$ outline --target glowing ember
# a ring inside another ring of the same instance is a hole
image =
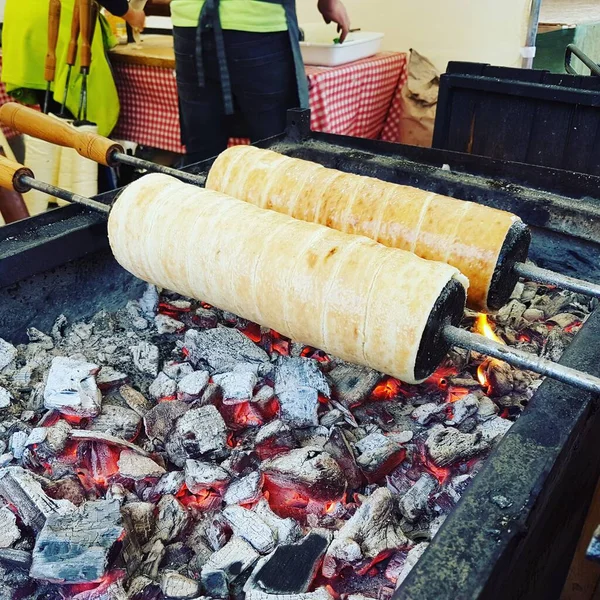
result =
[[[450,477],[451,473],[451,469],[448,467],[439,467],[429,460],[425,448],[421,446],[420,452],[420,456],[421,462],[424,468],[433,476],[437,479],[440,485],[444,485]]]
[[[579,329],[582,325],[582,321],[574,321],[574,322],[564,328],[565,333],[571,333],[575,330]]]
[[[327,363],[331,360],[327,354],[321,350],[318,350],[309,346],[305,346],[301,352],[301,357],[306,358],[310,358],[316,360],[321,363]]]
[[[260,409],[255,403],[247,402],[243,402],[235,405],[223,405],[220,411],[226,423],[233,431],[237,431],[254,426],[260,426],[264,424],[265,419],[261,413]]]
[[[260,326],[256,324],[252,323],[248,323],[248,325],[239,330],[251,340],[256,343],[260,342],[262,338]]]
[[[374,389],[371,395],[371,399],[376,401],[391,400],[395,398],[403,392],[402,387],[402,383],[397,379],[390,377],[385,377]]]
[[[502,340],[496,335],[489,322],[486,314],[479,313],[474,327],[475,331],[488,338],[499,343],[504,344],[503,340]]]
[[[447,395],[446,400],[449,403],[453,403],[462,398],[470,393],[469,388],[449,386],[447,391]]]
[[[448,389],[450,385],[449,378],[453,376],[458,374],[458,370],[453,366],[441,366],[424,382],[428,385],[431,385],[443,390]]]
[[[72,600],[86,600],[87,598],[98,597],[104,592],[108,592],[108,587],[125,578],[125,571],[116,569],[107,573],[99,582],[80,584],[74,584],[67,586],[69,591],[68,597]],[[94,592],[89,595],[88,592]]]

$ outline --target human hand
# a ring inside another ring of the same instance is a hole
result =
[[[127,12],[123,17],[128,24],[134,29],[141,31],[144,29],[146,16],[143,10],[137,10],[129,8]]]
[[[338,25],[337,30],[340,34],[339,43],[343,43],[347,36],[350,29],[350,19],[346,9],[341,0],[318,0],[318,9],[327,24],[334,22]]]

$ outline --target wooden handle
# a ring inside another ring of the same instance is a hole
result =
[[[90,40],[91,36],[91,0],[79,0],[80,22],[81,43],[80,52],[80,61],[82,69],[89,69],[91,62],[91,44]]]
[[[0,107],[0,121],[18,131],[54,144],[75,149],[81,155],[94,161],[107,166],[114,166],[116,161],[112,159],[113,152],[123,152],[123,147],[109,139],[90,132],[80,131],[66,123],[22,105],[10,102]]]
[[[99,5],[93,0],[92,1],[91,7],[90,34],[90,47],[92,45],[96,28],[97,21],[99,12]]]
[[[20,181],[20,177],[24,175],[34,178],[33,172],[29,169],[18,163],[9,159],[4,156],[0,155],[0,187],[20,193],[25,193],[31,189],[28,185],[24,184]]]
[[[79,3],[77,0],[74,4],[72,21],[71,24],[71,34],[67,54],[67,65],[72,66],[75,64],[77,54],[78,40],[80,29],[80,20]]]
[[[58,37],[60,22],[61,5],[60,0],[49,0],[48,29],[48,46],[45,61],[44,78],[46,82],[50,82],[54,81],[56,66],[56,49]]]

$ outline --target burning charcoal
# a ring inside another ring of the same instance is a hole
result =
[[[267,402],[273,398],[275,394],[273,388],[268,385],[264,385],[256,392],[250,402],[258,403],[262,403]]]
[[[10,546],[21,538],[21,533],[16,523],[16,517],[10,509],[6,507],[2,507],[0,510],[0,548],[9,548]]]
[[[513,370],[507,363],[492,359],[488,364],[486,371],[486,378],[493,393],[498,396],[503,396],[509,394],[514,389]]]
[[[13,345],[1,338],[0,339],[0,371],[4,370],[8,366],[13,362],[17,355],[17,350]]]
[[[150,397],[156,400],[167,397],[175,396],[177,386],[176,382],[168,377],[165,373],[161,371],[150,386],[149,391]]]
[[[177,387],[177,396],[179,400],[189,401],[199,397],[207,386],[209,379],[209,373],[206,371],[195,371],[188,375],[187,375],[180,380]]]
[[[169,434],[175,425],[176,420],[183,415],[189,410],[189,406],[182,402],[175,401],[171,402],[163,402],[158,404],[146,413],[144,417],[144,423],[146,434],[151,441],[164,444]]]
[[[315,591],[298,594],[271,594],[255,589],[250,589],[245,596],[246,600],[333,600],[333,597],[326,587],[318,587]]]
[[[236,329],[222,328],[217,328],[200,332],[195,330],[188,330],[185,335],[184,342],[185,347],[189,353],[188,359],[196,367],[206,364],[211,367],[213,373],[223,373],[233,371],[237,363],[242,362],[261,364],[270,362],[266,352],[256,345],[247,337]]]
[[[402,514],[408,521],[413,522],[417,521],[425,511],[428,504],[429,496],[434,492],[437,487],[437,480],[427,473],[423,473],[419,479],[403,496],[399,501],[399,509]]]
[[[162,574],[160,582],[160,586],[163,593],[167,598],[188,599],[193,599],[199,594],[199,583],[174,571],[167,571]]]
[[[9,442],[9,448],[15,458],[19,460],[23,457],[23,453],[25,449],[27,440],[29,436],[28,432],[22,431],[15,431],[11,436]]]
[[[478,430],[482,436],[482,440],[488,444],[491,445],[495,443],[505,435],[512,425],[512,422],[506,419],[499,417],[494,417],[480,424]]]
[[[84,441],[97,442],[111,446],[115,446],[118,448],[130,450],[142,456],[150,457],[150,454],[137,445],[117,437],[101,432],[82,430],[71,430],[70,439],[74,441]]]
[[[196,320],[200,329],[211,329],[217,327],[218,323],[218,316],[214,310],[198,307],[195,312]]]
[[[480,399],[478,408],[477,413],[477,417],[479,421],[485,421],[491,418],[497,414],[499,409],[495,403],[491,399],[485,396]]]
[[[338,499],[344,494],[346,487],[346,480],[338,463],[328,454],[319,448],[311,447],[306,447],[291,451],[262,463],[261,469],[269,479],[276,485],[283,488],[299,489],[306,495],[316,500],[329,501]]]
[[[157,287],[151,284],[148,284],[142,296],[139,301],[140,307],[146,316],[153,317],[158,309],[159,299],[159,293]]]
[[[260,428],[255,439],[255,447],[260,457],[269,458],[276,454],[290,449],[297,445],[292,430],[289,425],[278,419],[276,419]]]
[[[128,406],[137,413],[140,417],[144,418],[146,414],[152,407],[148,400],[138,391],[128,385],[124,385],[119,388],[119,393]]]
[[[118,462],[119,474],[121,477],[135,481],[139,481],[148,478],[159,478],[165,473],[165,469],[149,458],[141,455],[130,450],[126,449],[121,451]]]
[[[504,327],[508,326],[518,330],[523,314],[527,308],[521,301],[514,299],[500,309],[496,315],[495,320],[497,324]]]
[[[209,383],[204,390],[199,400],[193,404],[198,406],[215,405],[217,404],[221,397],[221,390],[219,386],[213,383]]]
[[[316,576],[323,557],[332,539],[331,533],[325,530],[321,530],[310,533],[297,543],[278,546],[274,552],[260,561],[256,566],[251,576],[243,588],[247,592],[254,590],[270,594],[289,594],[293,595],[307,592]]]
[[[80,506],[87,500],[86,491],[81,482],[75,475],[55,480],[47,484],[47,491],[50,496],[55,499],[63,499],[68,500],[76,506]]]
[[[240,537],[233,536],[224,547],[212,555],[201,571],[201,577],[204,587],[209,595],[218,598],[229,598],[229,585],[238,577],[254,565],[260,556],[252,546]]]
[[[139,371],[156,377],[158,375],[159,357],[159,351],[158,347],[147,342],[143,341],[138,344],[131,347],[131,351],[134,364]]]
[[[213,376],[213,382],[221,387],[222,391],[223,400],[225,404],[235,404],[252,399],[253,394],[253,390],[257,383],[257,375],[249,370],[244,372],[232,372]]]
[[[369,482],[373,483],[379,480],[390,472],[395,468],[403,461],[406,454],[404,448],[383,434],[375,432],[367,436],[355,445],[357,451],[361,453],[355,461]]]
[[[96,378],[97,383],[100,388],[104,389],[112,387],[118,385],[123,384],[126,380],[128,376],[124,373],[120,372],[113,368],[109,366],[103,366],[100,371]]]
[[[427,548],[429,544],[424,542],[425,543],[420,543],[413,547],[409,552],[407,556],[403,567],[400,573],[396,582],[396,588],[397,590],[404,581],[412,569],[417,563]]]
[[[446,425],[453,425],[457,426],[461,424],[470,416],[477,412],[479,405],[479,399],[473,394],[468,394],[451,404],[452,413],[452,417],[446,420]]]
[[[106,570],[109,552],[114,544],[124,532],[121,521],[118,501],[101,500],[87,503],[65,514],[50,514],[36,541],[30,574],[34,578],[63,583],[80,583],[97,581],[102,578]]]
[[[134,440],[138,435],[141,423],[141,419],[139,415],[132,410],[118,406],[110,405],[103,405],[101,414],[88,423],[87,429],[93,431],[102,431],[111,435],[130,441]]]
[[[559,361],[565,349],[567,342],[564,333],[558,328],[554,328],[550,332],[543,345],[541,355],[543,357],[556,362]]]
[[[156,539],[149,547],[144,548],[144,551],[147,555],[140,568],[140,572],[152,579],[157,579],[159,567],[165,553],[165,548],[163,543],[160,539]]]
[[[215,464],[188,459],[185,464],[185,480],[188,490],[193,494],[199,494],[204,491],[209,490],[216,491],[222,494],[224,489],[227,485],[231,478],[230,474],[222,468]]]
[[[342,468],[348,483],[348,489],[353,490],[358,489],[363,481],[363,476],[356,462],[353,450],[348,441],[343,429],[338,427],[332,428],[327,442],[323,449],[330,454]]]
[[[8,408],[11,404],[11,402],[13,398],[10,392],[5,388],[0,386],[0,409]]]
[[[12,385],[20,390],[28,390],[31,386],[32,379],[33,373],[33,367],[28,364],[18,370],[12,378]]]
[[[132,502],[121,507],[121,512],[131,525],[133,532],[139,543],[143,545],[147,543],[153,531],[155,519],[154,514],[154,504],[147,502]]]
[[[453,428],[448,428],[438,425],[431,429],[425,444],[434,463],[438,466],[446,466],[459,461],[467,460],[486,450],[490,447],[490,443],[486,440],[480,432],[472,434],[466,433],[462,433]]]
[[[324,576],[330,578],[338,574],[343,567],[348,565],[356,568],[373,562],[380,556],[399,549],[407,544],[407,539],[399,527],[393,511],[394,502],[391,493],[385,488],[377,488],[363,503],[339,531],[336,537],[328,548],[323,564],[322,571]]]
[[[185,528],[188,523],[188,515],[185,509],[175,497],[170,495],[166,495],[158,502],[158,513],[154,538],[162,541],[168,543],[174,540]]]
[[[544,311],[538,309],[532,308],[528,308],[530,309],[525,310],[522,317],[527,323],[531,323],[531,322],[543,320],[545,316]]]
[[[66,500],[55,500],[47,496],[38,480],[29,472],[19,467],[7,467],[0,470],[0,494],[6,501],[16,506],[22,521],[27,526],[32,528],[37,532],[41,530],[48,517],[52,515],[63,515],[77,509],[72,503]]]
[[[326,413],[321,416],[319,422],[321,426],[327,427],[331,427],[336,424],[339,424],[344,421],[344,415],[340,410],[336,409],[332,409]]]
[[[229,506],[224,509],[223,514],[230,526],[234,535],[242,538],[251,544],[259,553],[264,554],[271,552],[275,548],[276,539],[272,530],[260,517],[257,513],[239,506]]]
[[[183,472],[179,471],[173,471],[164,474],[155,486],[149,489],[148,493],[144,496],[144,500],[148,500],[161,497],[165,495],[176,495],[181,489],[185,482],[185,476]]]
[[[240,504],[252,502],[260,495],[262,479],[260,472],[256,471],[246,476],[242,477],[231,482],[223,497],[224,502],[228,505],[233,504]]]
[[[187,458],[201,458],[226,449],[227,433],[225,422],[216,408],[211,405],[201,407],[189,410],[176,421],[175,426],[166,444],[166,450],[170,460],[179,467],[183,467]]]
[[[580,317],[570,313],[559,313],[549,318],[548,321],[549,323],[553,323],[557,325],[562,329],[563,329],[581,321]]]
[[[421,425],[426,425],[435,420],[441,420],[446,412],[446,404],[426,403],[414,409],[411,415],[413,419],[417,421]]]
[[[185,325],[180,321],[166,315],[162,314],[157,314],[154,319],[154,321],[158,334],[171,334],[183,331],[185,329]]]
[[[95,417],[100,413],[102,397],[95,380],[95,376],[99,369],[98,365],[87,362],[64,357],[55,357],[52,362],[44,392],[44,404],[46,408],[55,409],[64,414],[80,417]]]
[[[272,531],[276,533],[276,538],[279,544],[288,544],[296,542],[302,535],[301,529],[297,522],[290,518],[281,518],[271,511],[270,507],[267,501],[263,498],[259,502],[254,509],[254,512],[270,527]]]
[[[339,401],[347,407],[352,407],[363,403],[369,398],[371,393],[381,378],[381,373],[365,367],[346,363],[338,365],[327,374],[333,385],[333,395],[335,399]]]
[[[189,363],[184,362],[171,361],[163,365],[162,371],[172,380],[179,382],[186,377],[192,375],[194,371],[193,367]]]

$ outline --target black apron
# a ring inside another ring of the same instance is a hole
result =
[[[234,114],[234,107],[229,72],[227,64],[224,39],[219,14],[219,6],[220,0],[206,0],[201,11],[196,36],[196,59],[198,74],[198,82],[200,87],[204,87],[205,83],[202,44],[202,36],[208,29],[213,29],[214,33],[225,110],[225,114],[230,115]],[[282,5],[285,11],[294,63],[300,108],[309,108],[309,96],[308,85],[300,48],[300,32],[296,12],[295,0],[260,0],[264,2]]]

